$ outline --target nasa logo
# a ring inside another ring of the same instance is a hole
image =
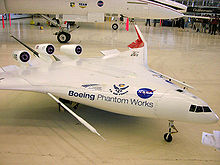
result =
[[[101,7],[104,5],[104,2],[100,0],[100,1],[97,2],[97,4],[100,8]]]
[[[137,91],[137,95],[141,98],[145,99],[149,98],[154,94],[152,93],[156,90],[152,90],[148,88],[142,88]]]
[[[79,3],[79,7],[82,8],[86,8],[87,7],[87,3]]]

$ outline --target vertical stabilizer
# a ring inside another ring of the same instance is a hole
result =
[[[147,60],[147,43],[145,39],[144,38],[144,37],[139,28],[136,24],[135,27],[135,28],[138,38],[137,40],[129,45],[127,46],[132,49],[139,48],[143,48],[143,64],[146,66],[144,67],[148,67]]]

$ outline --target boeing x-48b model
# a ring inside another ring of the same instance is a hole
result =
[[[218,117],[204,101],[187,91],[186,88],[193,88],[186,84],[150,69],[147,64],[147,44],[139,28],[135,24],[135,28],[138,36],[137,40],[129,45],[130,50],[122,52],[115,49],[113,50],[100,51],[104,56],[101,58],[79,58],[82,52],[82,47],[79,45],[65,45],[61,46],[60,51],[68,56],[60,55],[54,55],[54,46],[51,44],[40,44],[35,46],[35,51],[17,39],[13,35],[12,37],[29,49],[36,57],[32,59],[29,53],[23,50],[14,52],[13,57],[23,66],[11,66],[1,67],[0,72],[0,89],[19,90],[39,92],[46,94],[53,98],[57,103],[68,111],[90,130],[100,136],[96,129],[76,114],[63,103],[67,100],[86,105],[107,111],[132,116],[147,117],[159,119],[165,119],[169,121],[169,128],[168,133],[164,134],[164,138],[167,142],[171,142],[172,138],[171,134],[178,131],[174,125],[174,121],[192,122],[199,123],[214,123],[218,121]],[[185,88],[181,88],[174,84],[179,84]]]

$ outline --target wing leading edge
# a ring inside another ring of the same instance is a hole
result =
[[[184,87],[193,89],[195,88],[189,85],[184,82],[182,82],[166,75],[159,72],[155,71],[151,69],[149,69],[147,62],[147,43],[145,39],[138,26],[136,25],[135,24],[135,28],[138,38],[135,42],[133,42],[127,46],[132,49],[137,49],[142,48],[143,50],[143,54],[142,52],[143,58],[143,62],[144,66],[150,70],[152,72],[156,73],[161,76],[169,79],[170,82],[171,80],[179,84],[184,86]]]

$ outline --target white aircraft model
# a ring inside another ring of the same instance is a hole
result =
[[[98,58],[79,58],[82,52],[82,47],[79,45],[65,45],[61,46],[60,51],[68,56],[53,54],[54,48],[52,44],[44,44],[36,45],[35,50],[33,50],[13,36],[12,37],[33,52],[36,57],[31,60],[30,54],[24,50],[14,52],[13,56],[21,65],[21,67],[15,66],[11,66],[1,67],[0,72],[0,89],[31,91],[47,94],[57,102],[61,106],[69,112],[75,117],[91,131],[101,136],[92,126],[76,114],[64,104],[67,100],[115,113],[133,116],[146,117],[160,119],[165,119],[169,121],[169,129],[168,133],[164,134],[164,138],[167,142],[171,142],[172,138],[171,134],[178,132],[174,125],[174,121],[192,122],[199,123],[216,123],[219,119],[217,116],[206,103],[183,88],[183,89],[171,82],[172,81],[180,84],[185,87],[193,88],[186,84],[150,69],[147,64],[147,44],[142,34],[137,25],[135,27],[138,36],[137,40],[129,45],[130,50],[123,52],[116,50],[117,49],[101,51],[104,57]]]
[[[56,26],[60,28],[59,32],[55,33],[59,42],[64,43],[68,42],[72,36],[70,34],[73,29],[70,29],[62,27],[58,20],[52,20],[48,17],[42,14],[59,14],[63,15],[63,22],[67,21],[82,22],[104,22],[104,14],[114,15],[116,14],[120,14],[127,17],[136,17],[140,18],[157,19],[169,19],[183,17],[183,12],[186,12],[187,7],[185,5],[169,0],[52,0],[21,0],[17,1],[13,0],[0,0],[0,13],[12,13],[41,14],[41,16]],[[113,29],[117,29],[119,24],[115,23],[112,26]]]

